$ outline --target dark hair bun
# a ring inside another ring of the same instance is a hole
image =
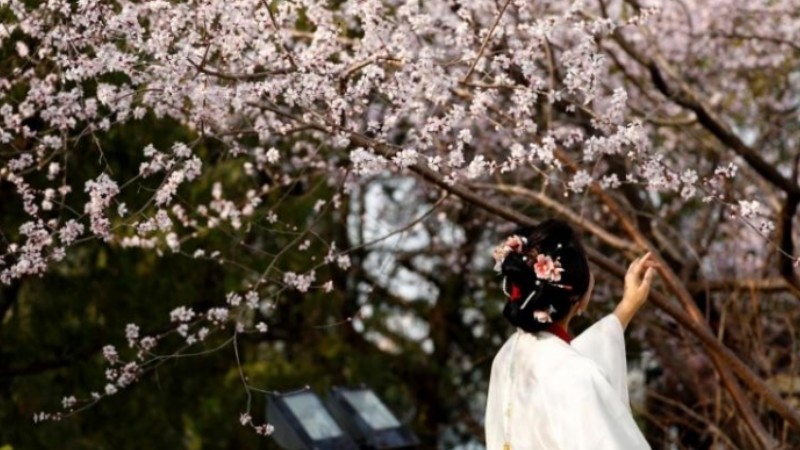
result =
[[[567,315],[574,302],[581,298],[588,288],[589,280],[589,267],[585,252],[574,229],[567,223],[554,219],[549,219],[535,227],[521,228],[511,235],[520,237],[525,243],[524,247],[501,253],[505,255],[498,267],[502,278],[502,288],[507,300],[503,313],[507,320],[514,326],[529,332],[541,331],[549,326],[548,320],[559,321]],[[555,270],[555,274],[550,277],[542,277],[542,267]],[[534,268],[538,261],[540,270],[539,276]]]
[[[553,219],[549,219],[538,226],[532,229],[527,237],[531,244],[537,247],[542,253],[550,253],[556,250],[559,245],[563,248],[573,247],[577,243],[576,238],[576,234],[573,228],[565,222]]]
[[[522,302],[534,300],[529,296],[536,288],[537,277],[531,276],[532,272],[530,264],[530,256],[520,253],[512,253],[507,256],[503,262],[501,270],[503,277],[503,290],[511,302]],[[537,292],[542,292],[540,288]]]

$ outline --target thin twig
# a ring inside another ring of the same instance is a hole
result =
[[[273,75],[284,75],[292,72],[292,70],[286,69],[281,69],[269,70],[251,73],[234,73],[224,72],[207,68],[205,62],[197,63],[191,59],[188,59],[189,63],[193,65],[198,71],[207,75],[230,81],[257,81]]]
[[[492,26],[489,32],[485,38],[482,44],[478,54],[472,63],[467,73],[461,81],[463,83],[467,82],[474,70],[477,64],[481,58],[489,41],[491,38],[497,25],[498,25],[511,0],[506,0]]]
[[[266,1],[262,0],[262,3],[267,10],[271,21],[275,29],[279,42],[287,57],[293,69],[297,70],[298,66],[295,62],[289,49],[284,42],[280,34],[280,29],[275,18],[274,14]]]

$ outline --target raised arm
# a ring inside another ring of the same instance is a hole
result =
[[[647,252],[646,254],[638,258],[631,263],[626,274],[623,298],[617,306],[614,312],[624,329],[637,312],[644,304],[647,300],[653,278],[656,272],[657,263],[652,258],[651,252]]]

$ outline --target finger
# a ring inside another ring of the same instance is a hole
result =
[[[648,260],[642,265],[646,268],[650,268],[651,267],[655,268],[660,267],[660,264],[656,261],[652,260]]]
[[[646,268],[651,266],[653,264],[658,262],[654,260],[654,257],[651,251],[648,251],[643,257],[640,263],[639,269],[640,273],[644,271]]]
[[[642,284],[642,287],[649,289],[652,283],[652,281],[656,273],[656,270],[652,267],[651,267],[646,270]]]
[[[632,271],[634,275],[636,280],[641,280],[642,275],[643,263],[648,259],[652,252],[647,252],[647,253],[638,258],[632,264]]]
[[[646,255],[641,255],[633,260],[630,264],[628,269],[628,273],[635,273],[639,264],[644,257]]]
[[[652,252],[648,251],[648,252],[644,254],[641,258],[640,263],[640,265],[648,261],[651,261],[652,259]]]

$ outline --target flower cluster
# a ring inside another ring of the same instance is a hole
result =
[[[543,280],[553,282],[557,282],[561,280],[561,273],[564,271],[558,258],[554,260],[550,255],[538,254],[533,267],[537,277]]]
[[[494,270],[499,273],[501,271],[503,262],[511,252],[522,253],[527,243],[527,238],[516,235],[509,236],[505,242],[495,247],[493,254],[495,262]]]
[[[144,374],[154,369],[168,359],[181,357],[186,348],[205,341],[214,332],[224,332],[230,323],[235,323],[233,334],[246,333],[259,334],[268,333],[269,327],[264,321],[256,321],[252,315],[253,311],[271,307],[265,303],[257,291],[251,288],[243,293],[229,292],[226,296],[226,302],[230,307],[211,307],[203,313],[186,306],[175,307],[169,314],[169,320],[176,325],[173,329],[154,336],[143,336],[139,325],[129,322],[124,328],[124,334],[131,351],[120,351],[113,345],[105,345],[102,349],[102,355],[105,362],[105,380],[102,389],[82,398],[74,395],[64,396],[61,402],[62,412],[37,412],[34,416],[34,422],[59,420],[92,406],[102,400],[115,394],[141,380]],[[269,436],[274,430],[271,424],[266,423],[259,425],[253,424],[249,415],[243,414],[241,418],[242,424],[251,427],[258,435]],[[167,342],[170,335],[179,337],[179,349],[156,354],[155,350],[158,345]],[[226,345],[234,341],[234,337],[229,337]]]

